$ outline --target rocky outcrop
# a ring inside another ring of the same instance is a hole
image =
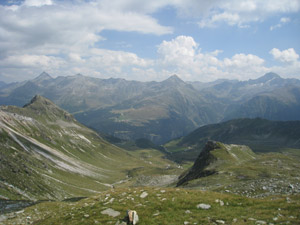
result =
[[[188,172],[181,175],[177,184],[177,186],[179,186],[191,180],[210,175],[214,174],[217,171],[213,170],[206,169],[211,163],[217,160],[217,158],[212,154],[210,152],[215,149],[219,147],[215,141],[208,141],[198,157],[195,162],[191,169]]]

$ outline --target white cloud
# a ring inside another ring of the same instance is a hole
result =
[[[216,24],[220,22],[224,22],[231,26],[233,26],[239,24],[241,20],[239,15],[235,13],[234,14],[225,12],[222,13],[213,15],[210,19],[204,20],[203,20],[198,23],[201,28],[208,27],[212,27],[216,26]]]
[[[192,37],[188,36],[179,36],[174,39],[170,41],[163,41],[158,47],[158,52],[165,62],[170,63],[177,63],[181,64],[187,62],[188,64],[190,60],[192,60],[195,55],[195,51],[197,47],[197,44]]]
[[[46,5],[51,5],[53,4],[52,0],[25,0],[23,4],[23,5],[28,6],[33,6],[40,7]]]
[[[37,67],[41,68],[48,69],[52,67],[57,67],[57,68],[63,65],[64,61],[60,58],[51,56],[39,55],[30,55],[27,54],[23,55],[16,55],[10,56],[1,61],[0,62],[1,67],[6,68],[14,67],[25,68],[33,68]]]
[[[56,49],[58,53],[76,48],[87,48],[102,40],[101,31],[105,30],[132,31],[149,34],[161,35],[168,34],[173,32],[172,28],[160,25],[153,17],[137,12],[121,11],[103,8],[100,3],[94,2],[81,2],[77,4],[58,2],[49,6],[52,2],[49,0],[37,1],[39,0],[27,0],[24,4],[13,10],[9,7],[0,5],[0,49],[2,54],[11,51],[17,50],[34,51],[36,47],[47,51]],[[41,7],[31,7],[32,5]]]
[[[286,17],[283,17],[281,18],[279,23],[275,25],[270,27],[270,29],[271,31],[275,29],[280,28],[285,24],[289,23],[291,21],[290,18]]]
[[[248,27],[250,23],[254,22],[263,21],[268,18],[272,16],[277,15],[281,13],[297,13],[300,9],[300,0],[274,0],[270,1],[250,0],[243,1],[237,0],[226,1],[215,1],[210,7],[206,15],[202,15],[202,19],[200,20],[199,25],[201,28],[206,27],[214,27],[223,23],[225,23],[231,26],[235,25],[241,27]],[[281,25],[290,21],[284,19],[280,21]]]
[[[278,60],[282,62],[290,63],[297,62],[299,56],[293,48],[291,48],[281,51],[279,49],[275,48],[273,48],[270,52],[274,58],[274,59]]]
[[[253,54],[236,54],[230,58],[221,59],[217,56],[223,51],[219,50],[216,50],[212,52],[202,53],[198,45],[191,36],[179,36],[171,41],[163,41],[158,47],[158,51],[160,58],[157,63],[162,69],[160,70],[169,71],[169,74],[175,73],[187,80],[203,80],[210,81],[215,79],[229,77],[244,80],[250,78],[248,77],[254,78],[254,76],[260,76],[269,70],[264,65],[265,60]]]

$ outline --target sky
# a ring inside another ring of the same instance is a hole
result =
[[[33,79],[44,71],[53,77],[74,75],[79,73],[86,76],[101,78],[124,78],[128,80],[150,81],[154,80],[159,81],[163,80],[174,74],[186,81],[198,81],[207,82],[219,79],[235,79],[242,80],[255,79],[269,72],[274,72],[285,78],[300,78],[300,0],[153,0],[149,1],[135,0],[0,0],[0,81],[11,82]]]

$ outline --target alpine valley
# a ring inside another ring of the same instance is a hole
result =
[[[219,80],[210,83],[184,82],[175,75],[161,82],[142,82],[119,79],[100,79],[79,75],[53,78],[45,72],[33,80],[12,84],[0,83],[0,224],[127,224],[123,219],[128,209],[136,210],[140,219],[138,224],[289,224],[300,224],[300,81],[296,79],[284,79],[273,73],[269,73],[258,79],[245,81],[229,80]]]

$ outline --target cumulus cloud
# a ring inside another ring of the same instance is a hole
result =
[[[191,36],[179,36],[170,41],[163,41],[158,47],[158,51],[160,58],[157,62],[163,70],[167,70],[171,73],[176,73],[184,79],[189,80],[200,80],[198,79],[209,81],[219,78],[229,77],[243,80],[255,76],[259,76],[268,70],[264,66],[264,60],[256,55],[250,54],[236,54],[230,58],[220,59],[217,57],[223,51],[217,50],[210,52],[202,53],[198,43],[197,44]]]
[[[279,49],[275,48],[273,48],[270,52],[274,58],[274,59],[278,60],[282,62],[289,63],[297,62],[299,56],[293,48],[291,48],[281,51]]]

